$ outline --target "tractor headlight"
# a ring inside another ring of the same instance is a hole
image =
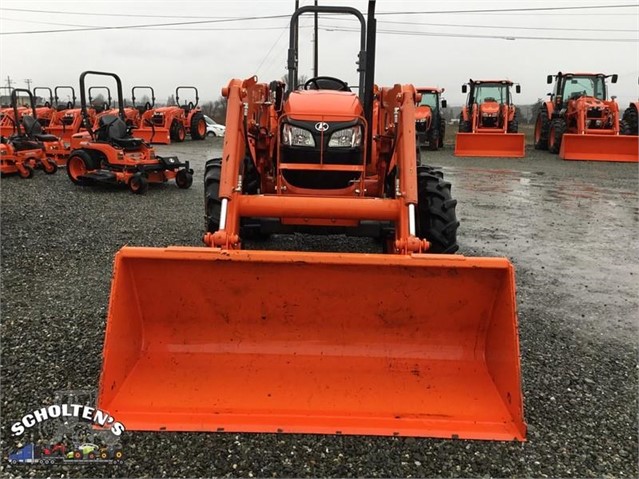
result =
[[[420,118],[422,119],[418,119],[417,118],[416,123],[425,123],[426,121],[426,119],[424,118]]]
[[[315,143],[311,132],[302,128],[296,127],[289,124],[284,124],[282,130],[282,141],[283,145],[291,146],[314,147]]]
[[[351,148],[360,146],[362,141],[362,131],[361,126],[357,125],[352,127],[336,131],[331,136],[327,147],[347,148]]]

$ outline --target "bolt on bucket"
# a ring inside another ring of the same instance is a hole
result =
[[[639,136],[628,135],[564,134],[562,138],[559,155],[564,160],[604,161],[615,162],[639,162]]]
[[[446,255],[386,255],[252,251],[222,251],[206,248],[124,248],[117,253],[108,315],[98,405],[132,430],[206,431],[388,435],[524,441],[526,428],[523,419],[513,265],[503,258],[470,258]]]
[[[524,134],[516,133],[457,133],[456,137],[454,155],[460,157],[500,157],[521,158],[525,156],[525,138]]]

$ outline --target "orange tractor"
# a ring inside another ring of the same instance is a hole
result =
[[[547,75],[547,82],[551,84],[555,78],[555,85],[549,99],[542,104],[536,120],[535,131],[535,149],[547,149],[552,153],[559,153],[560,158],[567,160],[634,162],[639,161],[639,145],[637,137],[621,135],[619,106],[614,99],[608,100],[606,80],[610,78],[612,83],[617,83],[617,75],[607,75],[600,73],[564,73],[560,72],[556,75]]]
[[[122,248],[116,255],[97,406],[125,423],[128,430],[258,432],[391,435],[478,439],[524,440],[526,427],[523,420],[513,267],[507,259],[455,256],[457,222],[450,184],[436,168],[416,165],[415,105],[419,94],[411,84],[378,89],[374,84],[375,2],[370,1],[368,19],[352,7],[306,6],[296,10],[291,19],[287,82],[258,83],[257,78],[233,79],[221,92],[228,100],[223,157],[207,161],[205,177],[206,247]],[[361,25],[357,94],[342,79],[326,76],[313,77],[298,90],[296,37],[300,15],[313,12],[353,15]],[[386,254],[266,251],[244,250],[244,239],[254,233],[344,233],[381,239]],[[170,294],[158,296],[157,287],[171,283]]]
[[[36,100],[36,118],[41,126],[46,129],[49,125],[55,111],[53,99],[53,92],[51,88],[47,87],[35,87],[33,90],[33,95]],[[46,97],[39,97],[37,94],[38,90],[44,90],[48,92],[48,100]],[[39,98],[43,100],[39,103],[37,101]]]
[[[518,132],[518,122],[515,105],[512,100],[512,90],[513,82],[506,80],[471,80],[466,84],[462,85],[462,93],[468,93],[466,104],[463,108],[460,116],[459,131],[456,136],[454,155],[461,157],[525,157],[525,136]],[[522,92],[519,84],[514,86],[516,94]]]
[[[151,110],[143,119],[142,123],[136,133],[143,138],[149,138],[153,135],[153,143],[168,144],[172,142],[183,142],[189,134],[193,140],[203,140],[206,136],[207,131],[204,116],[198,105],[199,97],[197,88],[190,86],[181,86],[176,88],[175,98],[177,105],[156,108]],[[188,101],[180,106],[179,91],[184,90],[194,90],[195,96],[195,103]]]
[[[36,118],[36,109],[34,97],[29,90],[16,88],[12,90],[11,101],[14,114],[9,117],[17,133],[8,137],[2,136],[0,146],[0,172],[4,175],[18,174],[22,178],[31,178],[38,167],[48,174],[53,174],[58,170],[57,154],[62,146],[56,136],[43,134],[42,129]],[[28,110],[19,115],[18,108],[18,92],[26,93],[30,99],[32,115],[28,115]],[[18,121],[12,120],[19,117]]]
[[[419,87],[417,90],[421,97],[416,107],[416,122],[417,140],[419,146],[427,144],[429,150],[437,150],[443,147],[446,123],[441,110],[447,108],[447,103],[445,99],[441,99],[441,95],[445,90],[441,88],[429,87]]]
[[[73,86],[56,86],[54,89],[54,99],[56,111],[52,117],[50,123],[47,128],[47,132],[60,138],[66,146],[70,145],[72,136],[83,130],[83,122],[82,109],[75,107],[76,98]],[[71,91],[70,100],[65,103],[60,101],[59,91],[64,89]],[[92,120],[95,118],[95,111],[92,107],[86,110]]]
[[[81,74],[80,78],[81,108],[85,127],[88,132],[76,134],[71,140],[74,147],[69,156],[67,167],[68,176],[75,185],[114,184],[126,184],[132,193],[143,194],[147,191],[149,183],[165,183],[173,178],[180,189],[188,189],[192,183],[192,172],[188,162],[180,162],[176,156],[164,157],[156,155],[154,149],[138,138],[132,137],[130,133],[132,126],[127,126],[123,103],[122,86],[120,78],[112,73],[88,71]],[[112,77],[116,82],[119,108],[117,115],[108,114],[101,116],[96,129],[92,128],[92,118],[88,111],[84,78],[88,75],[94,75]]]
[[[89,104],[96,112],[92,129],[97,130],[99,127],[100,118],[105,115],[118,116],[120,111],[119,105],[113,108],[110,88],[106,86],[93,86],[88,88]],[[137,108],[131,107],[123,107],[126,125],[134,128],[138,128],[140,124],[140,114]],[[107,93],[106,101],[101,104],[96,102],[92,97],[92,91],[97,89],[105,90]]]
[[[137,113],[137,123],[133,123],[136,125],[135,135],[141,138],[148,143],[155,143],[156,132],[155,125],[153,121],[153,117],[155,113],[155,100],[154,89],[149,86],[134,86],[131,91],[133,108]],[[143,105],[136,104],[136,90],[150,90],[151,98],[143,97],[143,99],[147,98]],[[168,141],[170,141],[170,134],[167,139],[166,133],[164,133],[164,138]],[[157,143],[162,143],[162,141],[157,141]]]

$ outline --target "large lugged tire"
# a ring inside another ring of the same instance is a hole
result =
[[[621,134],[626,135],[639,135],[638,112],[635,104],[631,104],[624,112],[622,121],[620,121],[620,130]]]
[[[202,140],[206,138],[207,133],[207,129],[206,122],[204,116],[201,112],[197,112],[192,115],[190,126],[190,135],[193,140]]]
[[[507,128],[507,132],[510,133],[518,133],[518,121],[516,116],[515,114],[512,121],[508,122]]]
[[[427,133],[428,145],[428,149],[432,151],[436,151],[439,147],[440,138],[439,137],[440,134],[439,129],[435,128],[434,124]]]
[[[472,131],[472,127],[470,122],[463,119],[463,115],[460,115],[460,118],[458,130],[461,133],[469,133]]]
[[[426,239],[432,244],[427,253],[454,254],[459,248],[457,242],[456,235],[459,224],[456,217],[456,210],[457,200],[453,199],[451,193],[451,184],[443,180],[443,173],[427,166],[420,166],[417,171],[418,181],[418,200],[416,224],[418,236]]]
[[[548,150],[552,153],[557,154],[560,150],[562,139],[566,129],[566,121],[562,118],[557,118],[552,120],[550,127],[548,138]]]
[[[444,142],[446,126],[446,121],[442,118],[440,119],[439,134],[439,148],[443,148],[444,146]]]
[[[534,138],[534,148],[537,150],[548,150],[548,138],[550,127],[550,119],[548,118],[548,114],[546,106],[542,106],[539,112],[535,123]]]
[[[214,233],[219,229],[221,210],[221,201],[219,197],[219,193],[221,174],[221,166],[222,162],[221,158],[207,160],[205,167],[204,182],[205,206],[205,227],[207,232]]]

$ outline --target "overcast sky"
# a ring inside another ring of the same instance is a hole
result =
[[[179,84],[199,87],[201,102],[218,98],[221,89],[232,78],[245,78],[255,74],[265,83],[282,77],[285,72],[289,18],[262,18],[292,13],[295,0],[177,1],[45,1],[1,0],[0,9],[0,77],[4,86],[9,75],[17,87],[26,87],[24,79],[32,79],[32,86],[78,85],[79,73],[89,69],[118,72],[123,81],[127,98],[133,85],[153,85],[159,102],[164,102]],[[515,103],[532,103],[550,91],[545,75],[561,71],[619,73],[619,83],[610,86],[609,93],[617,96],[622,109],[639,97],[639,4],[638,0],[436,1],[377,1],[378,22],[376,83],[381,86],[403,83],[444,87],[451,106],[465,101],[460,86],[470,78],[483,79],[507,78],[522,85],[522,94],[515,97]],[[319,74],[339,77],[357,85],[356,61],[358,33],[343,30],[358,27],[350,17],[321,16]],[[312,76],[313,15],[302,16],[300,36],[300,73]],[[209,23],[125,29],[17,34],[9,33],[205,21]],[[509,12],[503,9],[577,7],[602,5],[608,8]],[[366,12],[367,2],[319,0],[320,5],[350,5]],[[497,12],[456,13],[450,11],[493,9]],[[25,12],[14,9],[53,11],[62,13]],[[239,17],[259,17],[254,20],[227,21]],[[311,0],[301,0],[301,5],[313,4]],[[624,8],[611,8],[615,5],[630,5]]]

